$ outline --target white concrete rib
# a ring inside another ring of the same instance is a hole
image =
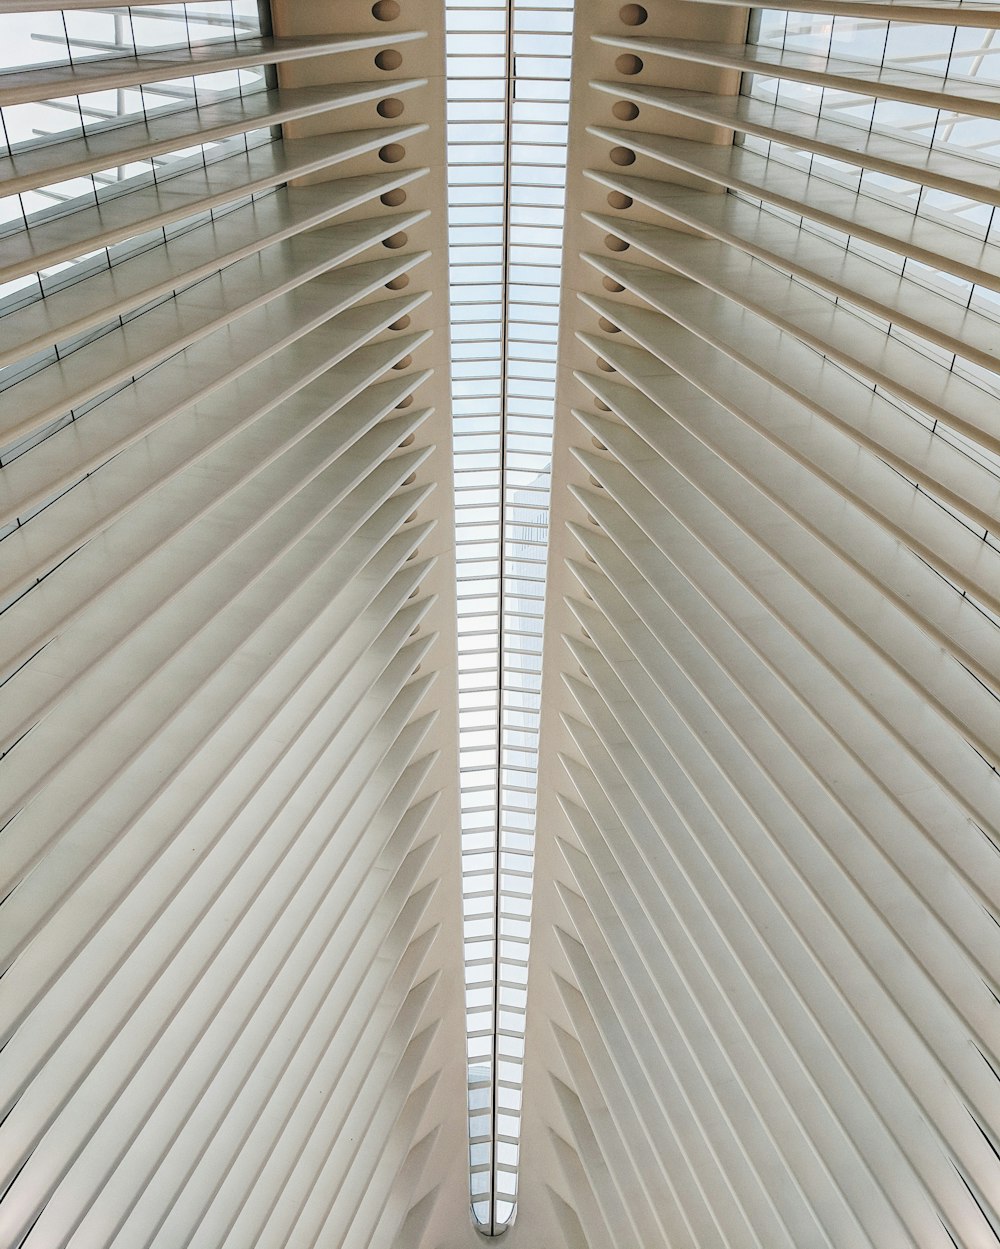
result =
[[[333,34],[292,38],[265,38],[221,39],[207,43],[135,55],[100,57],[63,65],[45,65],[4,73],[0,78],[0,107],[155,83],[197,74],[207,74],[260,65],[274,65],[326,55],[345,54],[368,48],[381,48],[385,42],[384,32],[376,31],[363,34]],[[405,43],[426,38],[426,31],[393,32],[392,43]]]
[[[19,152],[0,160],[0,178],[8,194],[22,193],[57,181],[115,167],[201,143],[216,141],[263,127],[276,126],[367,101],[377,101],[384,97],[384,85],[376,81],[256,93],[201,108],[147,118],[81,138],[72,138]],[[424,85],[420,79],[396,81],[392,87],[397,94]]]

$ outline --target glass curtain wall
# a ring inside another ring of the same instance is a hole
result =
[[[250,38],[262,33],[256,0],[202,0],[198,3],[8,14],[2,18],[3,38],[0,42],[0,71],[41,66],[72,66],[98,58],[138,56],[170,49]],[[211,105],[266,89],[265,69],[261,65],[0,107],[0,160],[43,153],[48,145],[79,137],[91,138],[149,118]],[[25,230],[97,205],[271,141],[270,129],[263,128],[141,159],[0,198],[0,243]],[[102,269],[106,269],[245,203],[246,199],[229,201],[224,207],[30,273],[0,281],[0,315],[42,299]],[[0,391],[123,324],[122,317],[5,367],[0,359]],[[0,449],[0,462],[6,464],[77,416],[81,409],[13,445]],[[112,392],[101,393],[88,402],[86,410],[104,401]],[[135,316],[148,309],[142,306],[128,315]]]
[[[1000,163],[1000,121],[993,108],[960,111],[755,73],[744,77],[743,94],[774,108],[768,122],[787,132],[787,142],[749,131],[737,141],[777,165],[797,169],[858,194],[862,200],[911,213],[915,220],[937,223],[958,241],[965,237],[990,246],[1000,242],[1000,218],[997,193],[968,196],[796,146],[794,136],[805,124],[828,146],[876,152],[903,170],[908,166],[948,169],[948,158],[957,158],[977,186],[995,185]],[[968,87],[1000,85],[1000,31],[939,23],[888,22],[847,15],[828,16],[762,8],[753,12],[750,38],[761,47],[828,58],[829,68],[857,65],[904,71],[913,85],[933,90],[947,84],[959,95]],[[929,299],[943,298],[996,325],[1000,341],[1000,290],[966,280],[852,234],[842,233],[809,216],[800,216],[737,191],[737,195],[876,266],[927,290]],[[1000,394],[996,371],[858,306],[853,313],[983,389],[983,404],[994,403]],[[993,473],[1000,471],[1000,458],[989,446],[966,437],[877,385],[874,389],[915,421]],[[974,523],[946,500],[934,500],[990,544],[996,545],[996,535]]]

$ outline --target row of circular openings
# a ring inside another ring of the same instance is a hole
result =
[[[649,17],[646,9],[638,4],[627,4],[620,11],[620,19],[628,26],[642,25]],[[617,121],[632,121],[638,117],[640,110],[632,101],[620,100],[613,105],[612,112]],[[622,74],[633,75],[639,73],[643,67],[642,59],[632,54],[625,54],[616,59],[616,67]],[[611,154],[612,162],[620,166],[634,163],[636,154],[626,147],[616,147]],[[607,197],[610,206],[620,211],[632,207],[632,197],[613,190]],[[620,252],[628,249],[629,243],[615,235],[607,234],[604,245],[611,251]],[[620,327],[602,315],[598,320],[599,328],[608,333],[620,333]],[[619,294],[626,288],[609,277],[604,277],[603,282],[605,289]],[[594,406],[600,411],[611,412],[610,406],[597,396],[593,397]],[[608,361],[598,356],[596,362],[601,371],[616,372]],[[608,447],[592,434],[591,440],[595,450],[608,453]],[[604,489],[603,485],[593,474],[589,474],[590,483],[596,488]],[[598,528],[601,524],[592,514],[587,513],[587,521]],[[591,641],[590,632],[581,627],[582,637]],[[590,563],[597,563],[589,551],[584,552]],[[580,674],[588,678],[586,670],[580,665]],[[593,602],[592,596],[585,590],[586,598]]]
[[[632,121],[639,117],[640,109],[633,101],[617,100],[612,107],[612,115],[619,121]],[[611,163],[619,167],[626,167],[635,163],[636,157],[634,150],[623,145],[615,145],[609,153]],[[631,75],[641,72],[643,65],[642,59],[632,54],[626,54],[617,58],[616,67],[620,73]],[[609,206],[621,210],[631,207],[633,201],[630,197],[620,192],[612,191],[607,196]],[[605,241],[610,250],[622,251],[627,249],[628,243],[609,235]],[[625,6],[638,9],[642,6]]]
[[[631,246],[628,241],[612,233],[605,235],[604,244],[607,249],[615,253],[621,253],[627,251]],[[630,207],[633,201],[629,197],[613,190],[608,196],[608,202],[613,207],[622,209]],[[625,288],[613,278],[606,276],[601,280],[605,288],[613,293],[621,293]],[[618,327],[614,326],[609,322],[605,325],[606,318],[601,318],[602,327],[611,332],[618,332]]]
[[[619,100],[613,104],[611,112],[618,121],[634,121],[640,116],[640,109],[633,101]],[[632,54],[624,54],[616,59],[616,68],[621,74],[632,75],[642,72],[643,64],[641,58]],[[636,162],[635,151],[623,145],[615,145],[609,154],[611,162],[620,167],[627,167]],[[613,191],[608,196],[608,204],[617,209],[625,209],[632,206],[632,198],[622,193]],[[646,19],[646,14],[643,8],[641,18],[628,24],[638,24]],[[615,250],[625,250],[628,244],[611,248]],[[626,9],[642,9],[637,5],[628,5]],[[622,20],[627,21],[623,8]]]
[[[622,7],[619,14],[621,21],[627,26],[636,26],[644,24],[648,18],[648,11],[641,4],[631,3]],[[626,76],[633,76],[639,74],[645,66],[640,56],[629,53],[623,53],[616,58],[615,65],[618,72]],[[633,101],[619,100],[612,107],[612,114],[618,121],[632,121],[639,117],[640,109]],[[635,156],[633,152],[630,159],[625,155],[632,150],[623,147],[615,149],[611,159],[617,164],[630,164],[634,162]]]
[[[620,328],[615,323],[606,317],[601,316],[597,319],[599,328],[607,333],[620,333]],[[591,440],[593,447],[600,452],[611,454],[607,445],[593,434]],[[611,372],[616,371],[612,365],[600,356],[595,356],[597,365],[602,371]],[[612,412],[611,407],[596,395],[593,398],[594,406],[599,410],[605,412]],[[589,474],[589,481],[595,488],[603,490],[604,486],[596,476]],[[600,528],[600,522],[591,513],[587,513],[587,521],[594,526]],[[593,564],[597,562],[589,551],[585,551],[586,558]],[[582,629],[584,637],[589,638],[587,631]],[[614,236],[608,235],[609,240]]]
[[[383,163],[396,164],[405,158],[406,148],[400,143],[389,143],[380,149],[378,155]],[[373,15],[382,20],[392,20],[399,15],[399,7],[395,0],[379,0],[373,8]],[[376,109],[380,115],[386,118],[397,118],[404,110],[403,101],[390,97],[379,102]],[[387,207],[398,207],[407,201],[407,194],[404,188],[396,187],[382,194],[379,201]],[[397,250],[407,245],[410,236],[404,231],[398,231],[383,239],[383,246],[391,250]],[[385,284],[386,289],[395,291],[404,289],[410,284],[409,274],[402,273]],[[389,331],[403,331],[411,325],[412,319],[407,313],[388,326]],[[413,355],[407,354],[391,367],[396,370],[403,370],[413,363]],[[413,404],[413,397],[411,393],[396,408],[404,408]],[[390,8],[394,11],[388,16],[380,16],[379,9],[387,12]],[[402,445],[407,445],[414,439],[412,434]]]
[[[648,18],[648,11],[641,4],[631,3],[622,7],[619,14],[621,20],[625,25],[637,26],[645,23]],[[638,74],[643,68],[642,59],[634,54],[622,54],[615,61],[617,71],[628,76]],[[639,117],[639,107],[633,102],[619,99],[612,107],[612,114],[618,121],[632,121]],[[611,153],[611,161],[621,167],[635,162],[635,153],[623,146],[616,146]],[[631,207],[633,202],[630,196],[612,190],[606,199],[611,207],[621,210]],[[629,243],[610,233],[605,239],[607,249],[617,252],[627,250]],[[602,316],[599,320],[600,327],[610,333],[620,332],[618,326]],[[606,276],[603,280],[605,288],[616,293],[623,291],[624,287]],[[614,371],[612,365],[598,356],[597,361],[598,367],[606,371]],[[595,396],[595,404],[599,409],[610,411],[608,406]],[[593,438],[594,445],[603,450],[608,450],[598,439]],[[588,514],[588,520],[597,526],[596,518]],[[590,481],[600,488],[600,483],[591,475]],[[594,562],[593,557],[587,552],[587,558]],[[589,638],[589,634],[583,629],[584,636]]]
[[[377,20],[392,20],[399,15],[399,6],[395,0],[377,0],[372,11]],[[381,116],[390,118],[399,116],[403,110],[402,102],[394,98],[380,101],[377,110]],[[405,156],[405,149],[400,144],[392,144],[380,149],[379,156],[385,163],[396,163]],[[403,188],[395,188],[380,197],[383,204],[390,207],[400,206],[407,199]],[[400,231],[382,240],[385,247],[392,249],[402,248],[408,241],[407,233]],[[404,273],[386,283],[388,290],[403,290],[410,282],[409,275]],[[388,326],[389,331],[400,332],[411,326],[412,319],[407,313]],[[407,353],[391,367],[398,372],[413,364],[413,356]],[[406,409],[414,403],[412,391],[394,406],[398,410]],[[398,449],[402,450],[414,444],[417,435],[411,431],[400,443]],[[400,489],[416,484],[418,474],[414,471],[400,485]],[[408,595],[409,600],[418,597],[422,587],[418,584]],[[404,524],[410,524],[417,519],[418,511],[416,510],[404,519]],[[418,557],[420,548],[414,548],[405,562],[410,562]],[[412,638],[419,634],[421,626],[417,624],[407,637]],[[410,676],[419,674],[422,665],[417,663]]]
[[[387,328],[398,331],[405,329],[412,322],[408,314],[396,321]],[[412,355],[406,354],[391,367],[397,371],[407,368],[413,361]],[[412,431],[397,445],[400,451],[415,444],[416,434]],[[414,471],[400,483],[399,489],[407,488],[417,483],[417,472]],[[410,407],[415,400],[412,392],[395,405],[396,410]],[[404,519],[403,524],[408,525],[417,520],[419,510],[415,510]],[[417,598],[423,587],[419,584],[407,595],[410,600]],[[418,546],[406,558],[406,563],[417,559],[421,551]],[[418,623],[407,637],[412,638],[419,634],[421,627]],[[417,675],[421,669],[419,662],[410,673],[411,677]],[[392,284],[386,284],[393,290]]]
[[[399,231],[383,239],[383,246],[392,249],[399,249],[406,245],[409,240],[405,231]],[[403,290],[410,285],[410,277],[408,273],[401,273],[384,284],[386,289],[393,291]],[[413,322],[410,314],[404,314],[387,327],[390,331],[401,332],[409,328]],[[407,353],[391,366],[393,370],[402,371],[409,367],[413,362],[412,354]],[[408,407],[413,403],[413,395],[409,394],[395,408],[402,409]],[[408,445],[407,441],[401,445]],[[412,441],[412,437],[408,441]]]
[[[631,206],[632,202],[631,198],[619,192],[611,192],[607,198],[612,207],[623,209]],[[620,252],[628,249],[629,243],[616,235],[608,234],[605,239],[605,244],[609,250]],[[620,327],[608,318],[602,315],[598,319],[599,328],[609,334],[621,333]],[[626,288],[606,275],[602,280],[606,289],[614,293],[621,293]],[[602,412],[611,413],[613,408],[598,396],[594,394],[593,401],[595,408]],[[602,357],[595,355],[597,367],[606,372],[616,372],[615,367]],[[592,435],[591,440],[595,450],[612,454],[606,444],[602,443],[596,436]],[[589,481],[595,488],[603,490],[604,486],[596,476],[589,474]],[[587,513],[587,521],[600,529],[600,522],[591,513]],[[590,552],[585,550],[584,554],[589,562],[596,564],[596,560]],[[581,635],[589,641],[592,637],[587,630],[581,627]],[[589,675],[581,665],[579,668],[580,674],[589,679]],[[588,591],[584,590],[587,599],[593,602],[593,597]]]
[[[400,16],[401,9],[396,0],[376,0],[372,7],[372,14],[378,21],[394,21]],[[385,71],[397,70],[402,64],[402,55],[395,49],[385,49],[375,56],[376,67]],[[396,97],[388,97],[378,103],[376,110],[381,118],[396,119],[404,112],[404,103]],[[382,147],[378,154],[383,163],[394,164],[405,158],[405,147],[397,142]],[[382,194],[381,201],[386,207],[398,207],[406,201],[406,192],[400,186]],[[408,241],[408,235],[402,231],[389,235],[382,243],[389,249],[401,249]],[[385,284],[387,289],[400,290],[409,285],[409,274],[401,274]],[[412,319],[407,313],[388,326],[389,331],[401,332],[410,326]],[[398,371],[408,368],[413,362],[413,356],[407,353],[391,367]],[[406,409],[414,403],[414,397],[411,392],[395,405],[396,409]],[[398,446],[401,450],[415,443],[416,434],[411,432]],[[415,484],[418,475],[414,471],[401,484],[401,489]],[[404,524],[410,524],[418,518],[415,511],[405,518]],[[416,558],[420,551],[416,548],[407,558],[407,562]],[[418,596],[421,587],[417,586],[409,595],[411,599]],[[410,633],[410,637],[416,636],[421,628],[418,624]],[[421,670],[419,663],[410,675],[415,675]]]
[[[389,143],[379,148],[378,157],[385,164],[397,164],[405,158],[406,152],[404,145],[397,143]],[[407,193],[403,187],[395,187],[381,194],[379,202],[388,207],[399,207],[407,201]],[[403,110],[402,102],[391,98],[381,101],[377,107],[380,114],[387,117],[399,115]],[[409,237],[405,231],[399,231],[383,239],[383,245],[390,250],[400,249],[408,243]],[[403,274],[397,279],[392,280],[398,285],[388,284],[389,289],[399,289],[408,284],[408,277]],[[399,109],[392,111],[397,104]]]
[[[607,333],[620,333],[620,328],[607,318],[602,316],[598,320],[599,327]],[[592,445],[598,452],[607,453],[610,458],[614,458],[608,446],[593,434],[591,440]],[[612,408],[595,394],[593,400],[595,408],[603,412],[612,412]],[[610,363],[598,356],[595,361],[601,370],[612,372],[616,371]],[[603,483],[592,473],[588,475],[590,484],[597,489],[604,490]],[[588,512],[585,517],[593,527],[601,528],[600,523],[594,515]],[[584,555],[589,562],[596,565],[597,561],[589,550],[584,549]],[[581,627],[581,633],[585,639],[590,639],[590,634]],[[593,601],[592,597],[586,590],[587,598]],[[580,667],[581,674],[587,676],[586,672]]]
[[[385,164],[397,164],[406,157],[406,148],[402,143],[394,142],[382,146],[378,152],[379,159]],[[396,97],[387,97],[378,103],[376,110],[381,117],[388,119],[398,118],[404,112],[404,103]],[[407,194],[404,188],[396,187],[382,194],[380,200],[386,207],[398,207],[407,201]],[[408,236],[403,232],[399,232],[384,241],[386,247],[393,248],[403,247],[408,240]]]
[[[377,112],[384,118],[391,119],[399,117],[405,109],[401,100],[389,96],[378,103]],[[394,0],[378,0],[372,11],[377,20],[392,20],[399,15],[399,7]],[[379,158],[383,163],[394,164],[405,158],[406,150],[402,144],[392,143],[383,146],[379,151]],[[381,194],[380,200],[386,207],[397,207],[405,203],[408,194],[401,186]],[[406,231],[398,231],[383,239],[383,246],[391,250],[401,249],[410,241]],[[403,59],[393,49],[376,57],[376,63],[381,68],[397,68]],[[404,272],[385,284],[386,289],[397,291],[409,286],[410,277]],[[407,329],[413,320],[407,313],[388,326],[389,330],[398,332]],[[409,352],[391,367],[399,372],[409,367],[413,362],[413,357]],[[396,409],[404,409],[412,405],[414,401],[412,393],[396,405]],[[415,435],[411,434],[399,446],[404,447],[414,442]],[[406,520],[415,520],[416,512]],[[390,57],[399,58],[390,64]]]
[[[620,327],[613,321],[601,314],[598,318],[598,327],[607,334],[617,334],[621,332]],[[606,236],[605,243],[611,250],[618,251],[627,249],[629,244],[616,236],[610,234]],[[602,371],[610,373],[617,372],[614,366],[601,356],[596,356],[597,367]],[[605,288],[616,293],[621,293],[625,288],[620,284],[606,277],[604,281]],[[603,411],[612,411],[601,399],[595,397],[594,401],[597,408]]]
[[[637,3],[628,3],[619,10],[619,17],[623,24],[634,27],[644,24],[648,19],[648,13],[645,7]],[[617,57],[615,64],[617,71],[625,75],[634,75],[640,73],[643,68],[643,61],[639,56],[629,53],[623,53]]]

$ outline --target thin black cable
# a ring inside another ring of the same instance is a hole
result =
[[[507,0],[505,49],[506,67],[506,107],[504,129],[503,260],[501,299],[500,347],[501,353],[500,404],[499,586],[497,635],[498,697],[496,725],[497,763],[495,795],[494,902],[494,930],[492,1016],[490,1135],[490,1237],[500,1234],[497,1219],[497,1161],[498,1139],[501,891],[501,844],[502,770],[505,671],[504,660],[504,626],[506,587],[505,553],[506,531],[508,355],[510,284],[510,231],[513,109],[515,92],[513,37],[514,8],[513,0]]]

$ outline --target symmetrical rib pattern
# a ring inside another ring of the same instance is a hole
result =
[[[443,18],[391,0],[274,0],[269,31],[246,0],[120,5],[0,0],[0,627],[1,1244],[15,1247],[465,1249],[477,1239],[469,1209],[469,1061],[520,1054],[494,1036],[522,1016],[524,913],[509,909],[514,944],[489,950],[490,991],[480,1048],[466,1048],[458,702],[449,407]],[[996,1249],[1000,1237],[998,753],[1000,247],[995,6],[927,0],[831,0],[750,13],[723,0],[645,5],[602,2],[577,8],[535,846],[536,874],[516,1221],[503,1233],[512,1249],[886,1249]],[[494,595],[497,576],[525,603],[545,442],[507,446],[513,478],[462,479],[464,501],[493,509],[484,584],[468,585],[471,633],[482,597],[492,637],[511,630]],[[489,758],[467,757],[507,815],[536,707],[496,746],[501,702],[486,704]],[[505,1176],[489,1190],[492,1231],[510,1214],[519,1093],[498,1066],[489,1138]],[[489,898],[525,899],[513,841],[480,866]],[[497,302],[508,398],[516,275],[511,249]],[[497,429],[464,428],[462,453],[498,455]],[[538,650],[532,622],[523,650],[533,700]],[[501,504],[512,545],[501,551],[494,529]]]
[[[953,30],[911,28],[920,6],[893,6],[888,28],[868,5],[842,4],[815,18],[797,12],[755,14],[743,43],[745,12],[719,5],[603,7],[578,43],[569,201],[581,207],[566,246],[581,256],[563,307],[565,377],[555,473],[552,571],[542,743],[540,826],[552,831],[539,853],[537,918],[527,1052],[548,1054],[547,1073],[528,1071],[525,1147],[549,1158],[550,1213],[567,1245],[995,1247],[1000,1236],[998,980],[998,558],[996,237],[998,96],[988,77],[991,37],[970,9],[948,9]]]
[[[44,52],[49,65],[0,76],[4,121],[40,131],[72,96],[71,131],[12,138],[1,158],[6,227],[0,239],[3,522],[1,616],[3,1030],[0,1239],[5,1246],[310,1245],[394,1246],[423,1236],[445,1174],[462,1193],[464,1167],[451,1142],[465,1134],[457,845],[445,833],[457,824],[453,597],[448,490],[432,491],[449,476],[443,251],[426,246],[443,226],[444,189],[426,176],[442,152],[427,75],[440,47],[420,57],[424,31],[391,29],[365,9],[356,34],[274,5],[274,37],[226,3],[133,10],[96,4]],[[5,2],[3,23],[34,7]],[[142,45],[154,25],[167,51]]]

